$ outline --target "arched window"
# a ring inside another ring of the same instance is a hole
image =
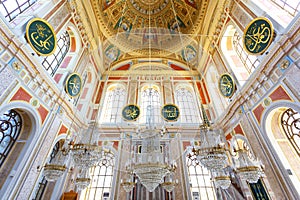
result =
[[[2,13],[6,19],[10,22],[17,17],[17,16],[25,11],[37,1],[35,0],[2,0],[0,3],[0,13]]]
[[[251,55],[246,52],[243,47],[242,38],[238,31],[235,31],[234,34],[233,39],[233,43],[234,49],[236,53],[246,70],[249,74],[253,73],[253,71],[257,68],[260,63],[260,62],[257,57],[258,56]]]
[[[193,94],[190,90],[185,87],[179,87],[175,92],[176,104],[178,105],[180,112],[180,117],[181,123],[197,123],[201,122],[201,121],[199,117],[199,109],[196,103],[195,98]]]
[[[161,122],[161,116],[160,112],[161,106],[161,101],[159,89],[156,85],[147,85],[143,87],[141,91],[141,96],[140,100],[141,104],[141,116],[142,114],[140,121],[142,123],[147,123],[156,124]]]
[[[90,172],[91,182],[87,189],[86,189],[81,192],[81,196],[80,199],[82,200],[86,200],[107,199],[112,199],[111,196],[111,191],[113,179],[115,161],[115,157],[113,153],[109,150],[104,150],[102,157],[98,164],[90,169]]]
[[[197,160],[195,155],[188,154],[186,158],[187,173],[189,180],[189,188],[191,193],[192,199],[205,200],[215,200],[217,199],[211,178],[210,172],[200,164]]]
[[[284,111],[281,117],[281,124],[282,128],[288,139],[292,145],[299,157],[300,157],[300,114],[296,111],[290,108],[289,108],[285,111]]]
[[[68,31],[65,31],[65,32],[61,34],[57,41],[57,46],[54,53],[51,55],[46,57],[42,62],[42,64],[47,72],[53,77],[55,74],[58,68],[63,61],[65,57],[69,50],[70,46],[70,37]]]
[[[256,56],[250,55],[246,52],[245,51],[242,44],[242,37],[234,26],[230,24],[231,25],[228,25],[225,31],[221,41],[221,48],[223,55],[225,58],[227,62],[227,64],[231,69],[240,85],[244,84],[251,74],[259,64],[259,61]]]
[[[78,60],[81,56],[84,49],[82,48],[80,36],[77,31],[77,30],[71,22],[67,28],[67,31],[63,34],[59,42],[62,50],[60,50],[57,60],[50,67],[54,69],[53,74],[53,78],[55,82],[61,85],[63,85],[65,80],[69,73],[74,71],[75,68],[80,69],[85,69],[89,68],[89,67],[85,61],[81,62],[78,62]]]
[[[277,165],[281,165],[279,169],[285,169],[281,171],[290,182],[291,181],[295,189],[300,193],[299,185],[300,183],[300,178],[299,164],[300,158],[299,154],[300,138],[299,140],[300,115],[297,111],[289,107],[280,107],[270,111],[266,118],[265,128],[266,134],[272,146],[269,148],[274,152],[276,156],[275,160]]]
[[[122,115],[121,117],[122,109],[125,104],[125,96],[126,94],[124,86],[120,85],[113,85],[109,87],[108,87],[103,107],[103,112],[101,118],[100,123],[114,123],[121,122],[122,120]]]
[[[14,145],[20,133],[22,126],[22,120],[20,115],[14,110],[10,110],[1,115],[0,118],[0,166],[1,168],[4,162]]]

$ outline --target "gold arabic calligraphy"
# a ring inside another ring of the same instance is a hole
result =
[[[81,85],[80,81],[81,83],[80,79],[75,77],[76,78],[71,79],[69,82],[69,86],[71,90],[73,96],[74,94],[74,96],[77,95],[80,91],[80,85]]]
[[[139,113],[137,109],[132,107],[133,108],[129,108],[125,110],[125,114],[127,118],[136,119],[138,117]]]
[[[233,87],[233,85],[231,81],[229,80],[227,76],[223,76],[221,80],[221,89],[223,94],[226,95],[230,95],[232,91]]]
[[[48,29],[44,26],[40,24],[36,24],[36,32],[32,32],[30,36],[35,45],[36,45],[41,48],[46,48],[44,49],[49,50],[53,45],[52,41],[50,40],[53,36],[53,33]]]
[[[171,119],[176,119],[178,116],[178,111],[176,107],[173,107],[169,108],[164,108],[164,111],[163,109],[164,116],[165,118],[170,120]]]
[[[271,29],[265,24],[257,25],[255,22],[248,30],[246,34],[246,46],[247,46],[249,51],[256,53],[260,52],[261,51],[265,48],[267,47],[267,43],[270,42],[271,34]]]

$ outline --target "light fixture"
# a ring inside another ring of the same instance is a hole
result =
[[[142,139],[142,148],[140,153],[135,156],[135,160],[132,164],[132,169],[134,174],[138,177],[140,181],[146,188],[149,192],[153,192],[159,184],[163,183],[163,179],[169,171],[168,169],[168,165],[160,148],[160,130],[151,128],[140,131],[140,136]]]
[[[257,183],[259,179],[263,174],[263,173],[260,162],[256,160],[250,160],[249,154],[249,150],[245,149],[239,149],[235,151],[237,152],[238,157],[236,161],[235,169],[237,173],[241,179],[246,181],[250,183]]]
[[[64,165],[50,164],[46,164],[44,167],[43,174],[45,177],[47,181],[52,182],[50,181],[55,181],[57,180],[62,176],[66,169],[66,166]]]
[[[206,114],[202,104],[201,105],[203,123],[200,127],[200,144],[195,146],[192,151],[196,156],[199,162],[205,167],[210,170],[219,169],[220,169],[224,168],[227,164],[228,157],[226,153],[225,144],[221,139],[221,130],[211,128]]]
[[[135,182],[133,182],[133,173],[131,172],[126,172],[125,176],[125,180],[121,179],[121,185],[126,192],[130,192],[134,187],[135,186]]]
[[[96,162],[100,160],[101,156],[101,148],[98,144],[98,133],[95,133],[94,130],[97,124],[93,122],[92,124],[91,122],[87,130],[83,130],[80,135],[78,135],[80,138],[78,143],[72,144],[70,146],[71,155],[76,166],[81,169],[84,168],[89,168],[96,164]]]
[[[213,181],[215,185],[216,188],[228,189],[230,187],[231,183],[231,181],[229,173],[227,173],[226,174],[225,169],[216,169],[211,171],[213,179]]]
[[[51,182],[54,181],[58,180],[64,173],[67,168],[65,165],[66,156],[67,156],[66,152],[64,147],[57,147],[59,148],[56,154],[53,158],[50,163],[45,164],[43,171],[43,175],[44,175],[46,180]],[[64,145],[65,147],[65,144]]]
[[[162,188],[163,188],[168,192],[172,192],[177,184],[178,184],[178,180],[176,179],[177,180],[173,180],[172,175],[173,177],[173,173],[168,173],[165,178],[165,181],[161,184]]]
[[[80,172],[78,176],[75,180],[75,184],[77,188],[78,191],[82,191],[83,190],[87,187],[89,186],[90,182],[89,169],[87,168],[82,168],[84,169],[80,169]]]
[[[147,191],[152,192],[161,184],[163,185],[165,176],[175,171],[177,167],[176,162],[169,160],[169,153],[162,151],[161,146],[161,138],[165,135],[164,131],[166,130],[165,128],[159,129],[156,128],[156,124],[154,122],[154,108],[152,105],[148,105],[147,109],[146,120],[146,126],[143,128],[138,128],[136,138],[138,140],[142,143],[140,152],[133,152],[133,158],[130,158],[126,166],[126,170],[131,172],[138,178],[140,182],[147,190]],[[132,178],[122,183],[121,184],[125,190],[130,191],[132,188]],[[171,190],[169,182],[165,184],[167,190]]]

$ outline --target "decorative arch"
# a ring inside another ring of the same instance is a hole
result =
[[[208,68],[205,76],[207,84],[208,92],[210,94],[210,98],[214,100],[210,102],[212,103],[217,116],[220,116],[229,104],[229,102],[221,95],[219,91],[218,84],[220,76],[214,63],[211,63]]]
[[[94,84],[95,82],[95,73],[91,69],[92,67],[90,63],[89,64],[89,65],[84,73],[83,78],[83,86],[82,91],[79,97],[81,98],[77,100],[79,101],[77,105],[78,110],[82,113],[86,113],[89,107],[89,102],[92,97],[93,99],[93,92],[96,86],[98,85]]]
[[[232,22],[229,22],[225,28],[224,34],[223,34],[220,45],[223,56],[227,62],[227,66],[230,68],[230,72],[234,74],[236,78],[240,85],[243,85],[249,77],[250,75],[255,69],[259,64],[259,62],[256,56],[250,55],[244,51],[243,45],[242,42],[242,37],[240,32]]]
[[[22,124],[21,131],[13,147],[9,153],[6,160],[0,169],[1,177],[1,185],[0,196],[4,198],[10,194],[14,188],[13,186],[17,185],[22,181],[21,177],[28,172],[23,169],[28,169],[29,161],[31,156],[35,156],[32,153],[38,142],[39,138],[41,120],[38,115],[37,111],[31,108],[29,104],[18,102],[12,102],[0,108],[0,117],[7,111],[11,110],[15,110],[21,116],[22,120]],[[18,176],[14,176],[14,174],[18,174]]]
[[[300,111],[300,105],[295,103],[287,102],[275,102],[269,106],[263,114],[262,119],[262,124],[263,132],[262,136],[268,147],[270,152],[276,162],[277,167],[281,172],[285,181],[291,188],[296,193],[297,190],[299,195],[300,192],[299,187],[300,181],[300,177],[299,166],[300,158],[287,136],[284,132],[280,122],[282,115],[286,110],[290,108],[299,113]]]

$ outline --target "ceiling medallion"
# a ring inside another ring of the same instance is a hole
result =
[[[156,14],[160,12],[165,8],[166,8],[169,3],[169,0],[139,0],[141,1],[136,0],[132,0],[129,2],[131,2],[133,7],[142,14],[146,14],[147,15],[151,14]]]

